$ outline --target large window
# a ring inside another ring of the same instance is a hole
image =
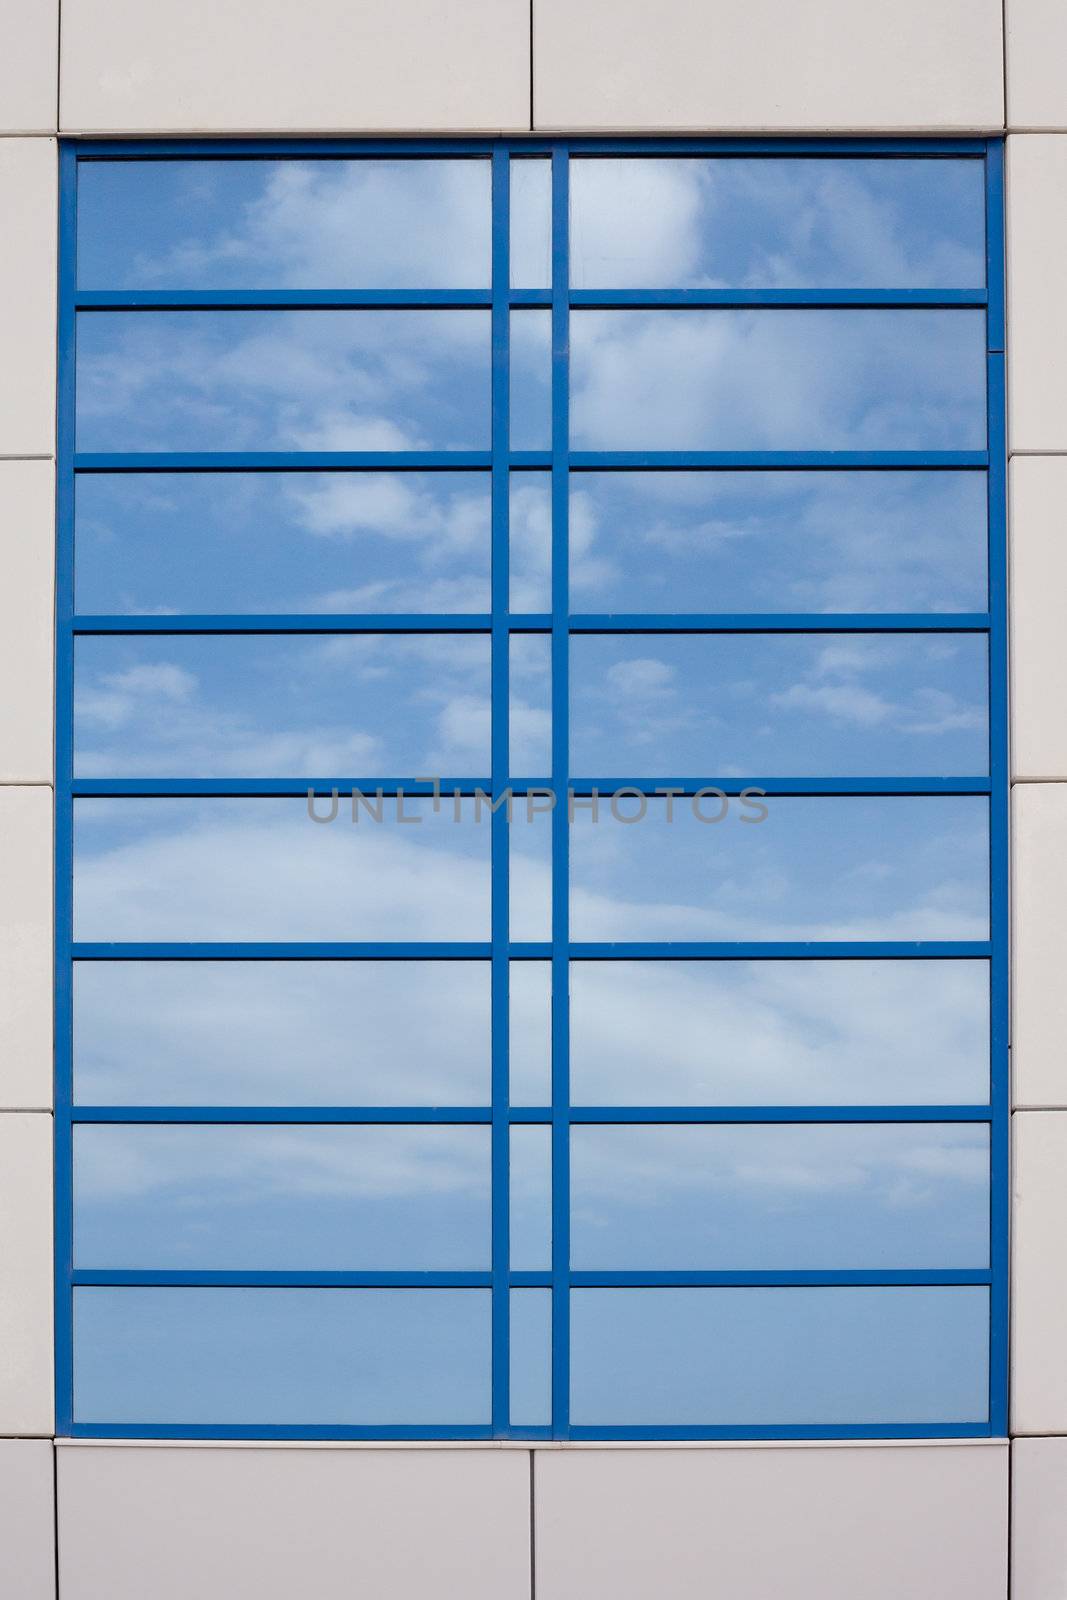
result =
[[[1005,1430],[1006,1224],[1004,480],[1000,148],[995,141],[84,145],[64,151],[57,802],[59,1431],[85,1435],[610,1438],[987,1434]]]

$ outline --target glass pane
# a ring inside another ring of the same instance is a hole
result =
[[[547,158],[519,158],[510,160],[510,217],[511,285],[520,288],[548,288],[551,282],[551,160]]]
[[[303,636],[79,638],[75,646],[75,769],[79,776],[129,775],[282,777],[305,774],[362,780],[374,775],[476,775],[488,773],[491,763],[489,732],[490,646],[489,636],[352,634]]]
[[[361,961],[75,962],[73,990],[75,1101],[83,1105],[302,1106],[488,1105],[490,1100],[490,978],[488,962]]]
[[[512,612],[547,612],[551,610],[551,484],[549,473],[533,471],[514,471],[510,479],[510,604]]]
[[[715,636],[579,636],[571,639],[571,763],[578,773],[710,775],[748,773],[787,775],[983,774],[989,769],[987,645],[982,635],[738,634]]]
[[[200,311],[79,314],[77,332],[77,442],[81,451],[337,451],[489,448],[489,313],[478,310],[316,311]]]
[[[513,809],[513,823],[509,830],[510,880],[510,933],[512,940],[542,942],[552,938],[552,821],[549,793],[543,790],[515,797]]]
[[[298,159],[83,161],[78,168],[78,277],[82,288],[272,289],[473,288],[488,286],[490,261],[490,165],[487,159]]]
[[[986,441],[984,312],[976,310],[790,310],[674,309],[574,312],[571,317],[571,444],[578,449],[832,450],[983,449]]]
[[[650,800],[642,822],[619,823],[601,800],[596,821],[581,809],[571,830],[571,934],[576,940],[760,940],[985,939],[988,935],[988,806],[985,797],[797,798],[721,801],[712,793],[696,801],[701,822],[690,799]],[[756,806],[768,811],[760,823]]]
[[[74,856],[75,938],[83,940],[484,940],[489,938],[489,824],[475,821],[473,801],[464,802],[456,825],[451,800],[434,813],[432,801],[404,798],[402,821],[396,800],[384,799],[380,824],[361,807],[355,824],[348,800],[341,801],[332,823],[312,823],[305,798],[169,800],[79,800],[75,803]],[[327,796],[318,803],[324,816],[330,815]]]
[[[989,1303],[986,1287],[687,1288],[574,1290],[571,1294],[571,1419],[577,1426],[779,1426],[982,1423],[987,1419]]]
[[[547,776],[552,768],[551,643],[548,634],[511,634],[509,643],[510,661],[510,765],[513,775]]]
[[[573,1269],[605,1271],[742,1270],[985,1269],[989,1259],[989,1133],[986,1124],[868,1124],[578,1126],[571,1131],[571,1261]]]
[[[488,1271],[490,1264],[490,1129],[483,1126],[222,1126],[82,1125],[74,1129],[75,1266],[88,1268],[285,1271]]]
[[[490,1419],[490,1294],[488,1290],[406,1289],[114,1288],[80,1287],[74,1290],[74,1409],[77,1422],[113,1424],[307,1426],[453,1426],[487,1424]]]
[[[551,1425],[551,1317],[552,1295],[549,1289],[520,1289],[510,1291],[510,1420],[513,1427],[546,1427]]]
[[[572,961],[570,965],[571,1096],[578,1105],[808,1105],[984,1104],[989,1098],[989,971],[983,961]]]
[[[576,472],[570,483],[570,582],[574,610],[600,612],[869,612],[982,611],[986,609],[987,489],[984,471],[628,472]]]
[[[510,1045],[509,1056],[510,1100],[513,1105],[545,1107],[551,1103],[552,1013],[552,971],[550,962],[522,960],[509,963]]]
[[[247,613],[487,612],[491,607],[489,477],[483,473],[355,473],[89,474],[76,478],[75,609],[92,614]]]
[[[510,1129],[510,1266],[517,1271],[551,1270],[551,1128],[540,1125],[520,1126]]]
[[[894,287],[981,287],[985,281],[984,166],[980,160],[761,157],[576,159],[570,162],[572,281],[576,287]]]
[[[549,450],[552,442],[551,369],[551,312],[547,310],[520,310],[512,313],[510,319],[511,340],[510,345],[511,374],[510,387],[510,445],[513,450]]]

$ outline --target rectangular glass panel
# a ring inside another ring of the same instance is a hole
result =
[[[510,1266],[515,1271],[548,1271],[552,1265],[551,1194],[552,1188],[551,1129],[546,1125],[517,1125],[510,1129]]]
[[[975,159],[744,157],[683,157],[573,159],[570,163],[572,284],[582,288],[780,287],[785,288],[879,287],[883,288],[980,287],[985,283],[984,163]]]
[[[571,1129],[571,1266],[577,1271],[741,1271],[985,1269],[989,1260],[990,1177],[988,1124],[670,1125],[577,1126]]]
[[[198,961],[75,962],[73,984],[74,1097],[81,1105],[298,1106],[487,1106],[490,1101],[490,978],[488,961]]]
[[[981,450],[986,443],[985,318],[981,310],[685,309],[578,311],[571,314],[571,444],[581,450]]]
[[[80,313],[77,325],[77,445],[81,451],[402,451],[489,448],[490,355],[489,312],[480,310],[314,310],[306,311],[212,311]]]
[[[549,795],[543,791],[515,796],[513,804],[513,821],[509,831],[510,889],[510,933],[512,940],[542,942],[552,938],[552,820]]]
[[[103,1125],[81,1125],[74,1129],[74,1254],[76,1267],[169,1270],[266,1271],[488,1271],[490,1264],[490,1129],[484,1126]]]
[[[358,158],[83,161],[78,168],[78,280],[83,289],[251,289],[476,288],[488,286],[490,265],[490,164],[488,159]]]
[[[602,797],[596,821],[582,809],[571,829],[571,935],[578,940],[771,940],[985,939],[988,935],[988,803],[984,797],[771,797],[762,801],[722,800],[712,793],[699,799],[649,800],[641,822],[618,822]],[[617,803],[620,814],[633,816],[637,804],[631,799]]]
[[[548,1106],[551,1102],[552,1019],[552,970],[549,961],[516,960],[509,964],[510,1045],[509,1051],[510,1103],[522,1106]]]
[[[510,478],[510,516],[509,549],[510,605],[512,612],[549,612],[552,606],[551,589],[551,476],[545,471],[512,471]]]
[[[576,636],[571,641],[571,761],[579,774],[715,776],[720,774],[841,775],[984,774],[989,764],[987,643],[984,635],[872,634],[737,634],[714,636]]]
[[[510,278],[512,286],[520,288],[548,288],[551,281],[551,158],[516,157],[510,161]]]
[[[547,310],[521,310],[510,313],[510,445],[512,450],[547,450],[551,448],[552,417],[551,396],[552,371],[551,362],[551,312]]]
[[[87,474],[76,477],[75,606],[80,613],[146,614],[488,612],[491,604],[489,479],[486,473],[352,473]]]
[[[577,611],[650,613],[897,612],[985,611],[987,604],[987,485],[984,471],[729,471],[583,472],[572,474],[570,498],[570,574],[572,606]]]
[[[551,644],[549,635],[512,633],[509,642],[510,682],[510,767],[513,775],[544,776],[550,773],[552,765]]]
[[[473,1426],[490,1421],[490,1291],[475,1289],[78,1288],[74,1289],[74,1416],[81,1423],[229,1426]]]
[[[473,801],[464,801],[458,825],[450,801],[435,814],[431,800],[404,799],[402,817],[396,799],[384,799],[380,823],[361,808],[354,824],[348,800],[340,801],[333,822],[312,823],[305,798],[77,800],[74,807],[74,866],[75,938],[83,940],[338,940],[488,940],[490,824],[474,820]],[[316,803],[324,817],[330,814],[329,796]]]
[[[546,1427],[551,1425],[551,1324],[552,1292],[547,1289],[519,1289],[510,1291],[510,1419],[512,1427]]]
[[[571,1421],[578,1426],[843,1426],[983,1423],[988,1415],[989,1291],[984,1287],[910,1287],[578,1289],[571,1292]]]
[[[570,966],[571,1097],[577,1105],[834,1105],[985,1104],[989,1097],[989,963],[971,960],[805,961],[573,961]]]
[[[366,779],[372,776],[485,775],[491,766],[489,731],[490,645],[488,635],[360,635],[79,638],[75,643],[74,764],[78,776],[176,775],[266,777],[305,775]]]

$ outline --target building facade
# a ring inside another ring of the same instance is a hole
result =
[[[1058,1061],[1057,929],[1067,888],[1067,737],[1057,731],[1067,658],[1055,620],[1067,473],[1067,325],[1056,267],[1067,187],[1067,13],[1047,0],[907,0],[896,8],[679,0],[406,0],[385,4],[0,0],[0,663],[0,1589],[13,1596],[450,1594],[500,1597],[921,1594],[1049,1600],[1066,1590],[1067,1081]]]

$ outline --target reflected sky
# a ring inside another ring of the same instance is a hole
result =
[[[587,775],[831,775],[982,774],[988,770],[987,645],[979,635],[779,635],[574,637],[571,644],[571,758],[574,771]]]
[[[488,962],[355,961],[351,962],[102,962],[74,963],[74,1101],[84,1105],[489,1105],[490,1097],[490,978]]]
[[[570,968],[571,1096],[578,1105],[760,1105],[983,1104],[989,1096],[989,965],[980,961],[762,961],[575,961]]]
[[[486,449],[489,444],[489,313],[478,310],[317,311],[211,311],[79,313],[77,325],[77,446],[82,451],[197,451]]]
[[[981,287],[985,280],[984,163],[973,159],[737,157],[580,158],[570,162],[571,282],[584,288],[751,287]]]
[[[888,1125],[580,1126],[571,1131],[571,1265],[576,1270],[810,1270],[986,1268],[989,1255],[989,1135],[986,1125],[903,1124]]]
[[[980,310],[809,310],[659,309],[651,311],[575,311],[571,317],[571,444],[579,450],[635,450],[977,450],[985,447],[985,320]]]
[[[525,1106],[545,1106],[551,1103],[551,1061],[552,981],[551,964],[546,961],[511,961],[509,969],[509,995],[510,1029],[509,1056],[510,1104]]]
[[[571,832],[571,934],[576,940],[983,939],[988,931],[988,802],[983,797],[885,798],[768,798],[766,821],[746,824],[739,800],[733,800],[721,824],[698,822],[688,800],[676,800],[673,823],[667,821],[665,800],[649,800],[646,820],[632,825],[616,821],[602,800],[596,824],[585,809],[578,811]],[[702,803],[704,815],[717,816],[722,806],[712,796]]]
[[[490,1291],[474,1289],[206,1289],[81,1287],[74,1290],[74,1412],[77,1422],[296,1425],[477,1425],[490,1420]]]
[[[571,1292],[571,1420],[578,1426],[769,1425],[983,1422],[988,1415],[988,1290],[982,1287],[685,1289],[590,1289]]]
[[[570,532],[571,606],[577,611],[686,612],[883,612],[984,610],[987,602],[986,571],[987,510],[985,473],[976,471],[582,472],[571,477]]]
[[[74,1131],[74,1254],[77,1267],[172,1270],[346,1271],[432,1270],[487,1271],[490,1265],[490,1131],[487,1127],[82,1125]]]
[[[551,157],[520,157],[510,160],[510,279],[512,286],[520,288],[548,288],[551,281]]]
[[[78,277],[81,288],[299,288],[327,290],[353,288],[486,288],[490,280],[490,162],[486,159],[252,159],[112,161],[78,163]]]
[[[547,1126],[513,1126],[510,1130],[509,1184],[510,1188],[510,1265],[516,1271],[548,1271],[552,1264],[551,1196],[551,1129]]]
[[[510,1420],[514,1427],[548,1426],[551,1422],[551,1291],[547,1289],[516,1289],[509,1295],[510,1315],[509,1343],[510,1351]]]
[[[89,474],[76,479],[75,592],[78,612],[162,615],[173,613],[487,612],[490,608],[490,514],[488,473],[343,473]],[[515,582],[523,580],[521,560]]]
[[[510,313],[510,446],[512,450],[547,450],[551,448],[552,420],[551,397],[551,312],[547,310],[521,310]]]
[[[490,767],[490,642],[487,636],[354,634],[330,636],[187,636],[77,639],[75,648],[74,763],[79,776],[127,775],[272,777],[299,774],[362,779],[392,775],[488,774]],[[517,754],[540,752],[538,717],[517,694],[512,727]],[[516,670],[516,691],[522,691],[523,674]]]
[[[405,800],[405,815],[422,818],[414,826],[397,821],[395,802],[385,802],[383,823],[373,823],[363,811],[356,825],[343,805],[335,822],[317,826],[308,819],[306,798],[281,799],[153,800],[78,800],[74,808],[74,937],[83,940],[486,940],[489,936],[489,825],[473,821],[473,802],[463,802],[461,823],[453,824],[451,803],[435,815],[429,800]]]

